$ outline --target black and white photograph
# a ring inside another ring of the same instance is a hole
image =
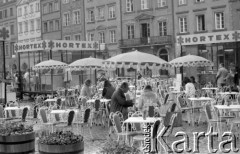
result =
[[[240,75],[240,4],[240,0],[0,0],[0,154],[175,154],[179,153],[186,154],[236,154],[240,153]]]

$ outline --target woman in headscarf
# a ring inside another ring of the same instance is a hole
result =
[[[109,80],[105,80],[104,83],[104,87],[102,93],[102,97],[107,99],[111,99],[112,96],[115,90],[115,89],[112,85]]]

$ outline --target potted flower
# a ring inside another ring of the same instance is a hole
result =
[[[35,133],[32,126],[27,126],[21,123],[5,123],[0,129],[0,153],[30,153],[35,151]]]
[[[117,141],[112,139],[108,139],[110,140],[107,140],[107,142],[105,142],[103,146],[101,151],[99,152],[102,154],[136,154],[140,153],[140,151],[137,147],[133,146],[129,146],[128,144],[123,141]]]
[[[38,141],[38,145],[39,153],[59,153],[57,154],[66,153],[74,153],[79,154],[84,153],[84,147],[83,136],[74,134],[70,131],[59,131],[51,133],[48,135],[40,137]]]

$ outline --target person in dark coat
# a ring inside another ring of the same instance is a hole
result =
[[[112,96],[115,90],[115,89],[111,84],[109,80],[105,80],[104,85],[104,87],[102,93],[102,97],[106,99],[111,99]]]
[[[133,105],[135,100],[134,99],[132,100],[126,100],[125,94],[123,93],[127,93],[129,89],[129,86],[127,82],[123,82],[119,88],[113,93],[111,100],[110,112],[115,112],[119,111],[123,114],[123,118],[126,119],[127,119],[128,115],[128,107],[134,106]]]

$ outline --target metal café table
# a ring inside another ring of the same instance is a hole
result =
[[[151,124],[155,124],[153,123],[157,120],[160,120],[162,123],[162,118],[160,117],[161,118],[151,117],[146,117],[146,119],[143,119],[143,117],[129,117],[129,118],[125,120],[123,124],[126,124],[127,125],[127,129],[125,130],[129,131],[129,124],[136,123],[147,124],[147,123]],[[153,147],[153,143],[154,141],[151,137],[151,147]],[[151,126],[151,132],[153,128]]]
[[[221,110],[236,110],[240,111],[240,105],[214,105],[214,107],[220,111]],[[217,116],[218,120],[218,128],[220,128],[219,133],[220,131],[219,140],[221,140],[221,137],[220,139],[222,132],[222,128],[220,124],[221,119],[222,121],[221,116],[219,120],[219,117],[220,116]]]
[[[17,116],[21,116],[19,115],[19,111],[24,109],[26,107],[29,109],[30,109],[30,106],[21,106],[19,107],[15,106],[17,107],[5,107],[4,110],[5,114],[5,118],[7,118],[7,111],[18,111],[17,114]]]
[[[193,113],[192,122],[193,127],[195,124],[194,123],[194,119],[195,115],[194,114],[194,110],[196,106],[195,107],[196,104],[194,103],[200,103],[200,106],[202,102],[209,102],[215,99],[208,97],[202,97],[196,98],[198,97],[191,97],[193,98],[188,98],[192,103],[192,109]],[[200,115],[198,122],[199,124],[200,118],[201,116]]]

